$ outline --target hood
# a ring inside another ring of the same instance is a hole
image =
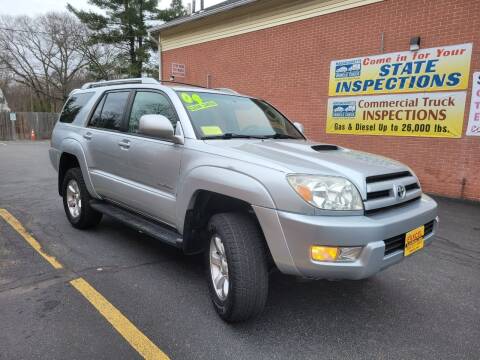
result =
[[[404,171],[410,171],[408,167],[396,161],[381,156],[321,143],[301,140],[256,140],[232,139],[230,140],[209,140],[205,142],[211,146],[216,147],[218,152],[225,156],[230,156],[242,160],[273,168],[289,173],[316,174],[338,176],[344,177],[361,186],[365,183],[365,178],[369,176],[380,175]],[[218,147],[223,150],[218,151]]]

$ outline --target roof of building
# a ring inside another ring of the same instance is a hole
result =
[[[149,33],[154,34],[158,33],[162,30],[183,24],[189,22],[191,22],[208,17],[209,16],[231,10],[257,1],[259,0],[227,0],[194,13],[190,15],[178,18],[173,20],[153,27],[149,29]]]

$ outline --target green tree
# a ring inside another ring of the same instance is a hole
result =
[[[147,30],[149,22],[156,20],[168,21],[186,13],[180,0],[173,0],[169,9],[162,11],[158,9],[158,0],[89,0],[90,4],[102,9],[103,13],[92,11],[85,11],[74,8],[71,4],[67,5],[68,9],[76,15],[91,31],[89,42],[93,44],[104,44],[115,45],[120,51],[119,63],[117,64],[119,72],[135,77],[140,77],[145,68],[151,54],[151,50],[155,49],[156,44],[148,38]],[[129,61],[122,61],[125,57]]]
[[[170,21],[176,18],[185,16],[187,15],[187,11],[185,7],[183,5],[182,0],[172,0],[169,8],[161,11],[160,15],[160,19],[166,21]]]

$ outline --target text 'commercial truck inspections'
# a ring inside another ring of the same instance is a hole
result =
[[[465,105],[466,94],[463,90],[459,92],[449,92],[389,95],[330,98],[328,102],[327,127],[327,133],[370,135],[416,136],[431,137],[461,137],[462,131],[462,121]]]

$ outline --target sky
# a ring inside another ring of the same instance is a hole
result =
[[[51,11],[59,11],[66,10],[67,2],[77,8],[88,10],[89,9],[95,9],[88,4],[88,0],[0,0],[0,15],[27,15],[32,16],[38,14],[42,14]],[[159,0],[159,8],[167,8],[171,1],[169,0]],[[205,7],[207,7],[221,2],[223,0],[205,0]],[[184,5],[191,2],[191,0],[183,0]],[[199,5],[199,0],[197,1],[197,9]]]

